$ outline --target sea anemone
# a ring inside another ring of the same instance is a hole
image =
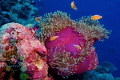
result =
[[[77,21],[73,20],[71,20],[69,16],[68,17],[66,13],[59,11],[55,11],[57,12],[45,14],[43,18],[41,18],[38,22],[41,29],[39,36],[42,42],[43,40],[48,51],[48,58],[47,56],[48,63],[53,70],[59,75],[65,76],[68,75],[77,74],[82,73],[86,71],[95,69],[98,64],[97,53],[96,55],[95,49],[93,46],[93,45],[96,40],[102,40],[102,38],[108,38],[109,31],[102,27],[104,26],[100,25],[98,21],[91,21],[89,17],[83,18]],[[50,38],[55,36],[59,36],[56,39],[51,41]],[[75,46],[76,44],[77,46],[77,47]]]
[[[70,14],[68,17],[67,13],[59,11],[57,11],[53,13],[48,13],[44,15],[44,17],[39,20],[39,24],[38,24],[41,28],[40,37],[45,40],[46,39],[49,37],[51,37],[55,35],[57,33],[63,29],[68,26],[72,26],[70,27],[74,28],[75,31],[83,35],[84,35],[85,39],[88,40],[92,39],[96,39],[100,40],[102,38],[108,38],[108,34],[111,32],[109,31],[102,27],[104,26],[102,25],[97,21],[94,21],[90,19],[90,16],[86,17],[83,17],[76,21],[71,19],[70,18]]]

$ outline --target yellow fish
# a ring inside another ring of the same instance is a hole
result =
[[[98,20],[102,18],[102,16],[98,15],[95,15],[91,16],[91,19],[94,20]]]
[[[78,45],[74,45],[76,48],[80,50],[82,48]]]
[[[77,6],[76,8],[75,4],[73,0],[71,3],[71,8],[75,10],[77,10]]]
[[[58,38],[60,36],[54,36],[50,38],[50,41],[52,41]]]

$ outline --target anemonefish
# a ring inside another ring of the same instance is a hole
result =
[[[52,41],[58,38],[60,36],[54,36],[50,38],[50,41]]]
[[[77,6],[76,8],[75,4],[73,0],[71,3],[71,8],[75,10],[77,10]]]
[[[81,50],[81,47],[78,45],[74,45],[77,49]]]
[[[35,17],[35,19],[34,17],[35,21],[37,21],[41,18],[43,17],[41,15],[40,17]]]
[[[91,19],[94,20],[98,20],[102,18],[102,16],[98,15],[95,15],[91,16]]]

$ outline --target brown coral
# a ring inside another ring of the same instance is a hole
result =
[[[13,49],[5,52],[4,52],[2,56],[4,57],[2,58],[6,58],[9,62],[11,59],[12,58],[14,58],[12,57],[17,58],[18,58],[17,48],[15,46],[11,46],[12,48]]]

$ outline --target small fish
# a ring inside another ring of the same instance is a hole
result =
[[[33,18],[36,20],[34,21],[37,21],[43,17],[41,16]]]
[[[95,15],[91,16],[91,19],[94,20],[98,20],[102,18],[102,16],[98,15]]]
[[[81,47],[78,45],[74,45],[77,49],[81,50]]]
[[[60,36],[54,36],[50,38],[50,41],[52,41],[58,38]]]
[[[75,10],[77,10],[77,6],[76,8],[75,4],[73,0],[71,3],[71,8]]]

